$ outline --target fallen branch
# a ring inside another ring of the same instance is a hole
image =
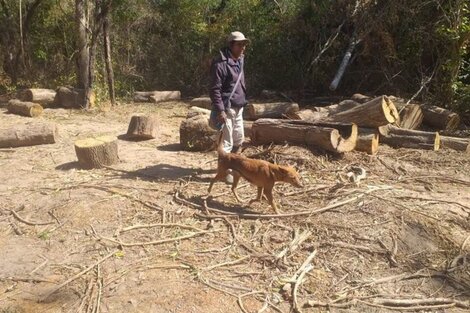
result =
[[[171,238],[154,241],[144,242],[137,242],[125,243],[111,238],[100,236],[98,236],[100,239],[109,241],[118,244],[119,246],[126,247],[138,246],[153,245],[157,245],[166,243],[171,242],[193,238],[204,234],[211,233],[218,231],[219,230],[212,230],[210,231],[203,231],[195,233],[189,235],[181,236],[175,238]]]
[[[42,297],[41,302],[42,302],[46,301],[49,297],[60,289],[67,285],[78,278],[85,274],[91,270],[96,266],[97,266],[105,261],[109,258],[116,254],[120,250],[115,250],[88,267],[72,277],[53,289],[53,290],[49,292]]]
[[[28,225],[33,226],[47,225],[54,224],[54,222],[35,222],[29,221],[19,216],[14,210],[10,210],[13,216],[19,221],[23,223]]]
[[[179,228],[192,230],[199,231],[203,231],[202,229],[188,225],[173,223],[157,223],[155,224],[146,224],[136,225],[130,226],[122,229],[117,233],[121,233],[126,232],[132,230],[145,228],[164,227],[179,227]]]

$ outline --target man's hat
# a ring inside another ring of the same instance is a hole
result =
[[[233,31],[235,32],[231,32],[227,39],[228,44],[229,43],[233,41],[242,41],[248,43],[250,42],[250,40],[244,36],[244,34],[238,31]]]

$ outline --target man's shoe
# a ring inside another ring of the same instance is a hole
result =
[[[228,184],[233,184],[233,175],[231,174],[227,174],[227,176],[225,178],[225,182]]]

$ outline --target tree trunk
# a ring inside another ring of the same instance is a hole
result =
[[[357,137],[357,126],[353,124],[325,123],[311,123],[300,121],[272,119],[260,119],[253,123],[251,138],[253,143],[258,145],[271,143],[282,144],[286,143],[293,144],[310,145],[318,147],[331,152],[341,153],[353,150]],[[345,134],[344,138],[341,133]]]
[[[393,103],[385,96],[381,96],[359,106],[354,107],[351,109],[334,114],[328,117],[328,120],[336,122],[354,123],[361,127],[374,128],[399,121],[399,115]]]
[[[355,150],[365,152],[371,155],[375,155],[377,153],[379,145],[379,134],[377,130],[375,129],[360,128],[359,127],[357,140]]]
[[[112,105],[116,105],[115,96],[114,77],[114,73],[112,65],[111,54],[110,26],[110,19],[108,13],[104,18],[103,29],[104,49],[104,53],[106,69],[108,86],[108,90],[110,99]]]
[[[68,108],[84,108],[86,105],[86,97],[85,90],[83,89],[64,87],[60,87],[57,89],[56,96],[54,101],[54,105],[63,107]],[[89,102],[89,106],[94,106],[95,96],[93,91],[90,96]]]
[[[180,143],[183,150],[192,151],[207,151],[213,149],[215,146],[215,140],[218,132],[210,127],[208,121],[208,115],[197,115],[181,122],[180,128]]]
[[[44,107],[47,107],[53,105],[55,96],[56,95],[56,91],[49,89],[43,89],[36,88],[32,89],[26,89],[22,90],[17,93],[17,98],[22,101],[33,102],[40,104]]]
[[[438,130],[454,131],[453,130],[457,129],[460,123],[460,118],[458,114],[453,112],[446,109],[435,106],[427,105],[422,105],[421,108],[423,112],[424,116],[423,121],[425,124],[435,128]]]
[[[8,102],[7,110],[11,113],[30,117],[36,117],[42,114],[43,112],[43,107],[39,104],[31,102],[25,102],[15,99],[13,99]]]
[[[128,128],[127,135],[128,139],[152,139],[156,138],[157,133],[158,129],[158,124],[157,120],[153,117],[140,114],[136,114],[131,117],[131,120]]]
[[[150,102],[157,103],[165,101],[177,100],[181,100],[181,95],[180,91],[136,91],[134,94],[134,101],[137,102]]]
[[[470,154],[470,139],[468,138],[463,138],[444,136],[440,136],[441,144],[442,147],[465,152]]]
[[[345,111],[361,106],[362,104],[356,101],[352,100],[344,100],[339,103],[323,107],[315,107],[315,110],[321,113],[325,113],[329,115],[332,115]]]
[[[100,168],[114,164],[119,162],[117,138],[113,136],[100,136],[100,137],[77,140],[75,143],[75,150],[80,166],[85,169]]]
[[[75,0],[75,15],[77,31],[77,42],[78,56],[77,87],[81,89],[86,89],[89,84],[89,52],[87,30],[87,22],[85,6],[85,0]],[[87,106],[86,102],[84,106]]]
[[[439,133],[435,132],[429,132],[414,130],[403,129],[390,125],[388,127],[381,130],[385,135],[381,136],[380,141],[390,146],[397,148],[402,147],[407,148],[422,149],[438,151],[440,147],[440,137]]]
[[[275,103],[262,103],[254,104],[256,103],[249,104],[246,108],[244,112],[244,116],[249,120],[256,120],[260,118],[281,118],[299,111],[299,107],[297,103],[283,102],[279,102]]]
[[[54,124],[42,124],[33,124],[19,125],[5,129],[0,129],[0,148],[6,148],[37,145],[46,144],[50,144],[55,143],[58,136],[58,127]]]
[[[190,101],[190,105],[193,106],[202,108],[207,109],[211,109],[212,107],[212,102],[210,98],[211,97],[198,97],[200,98],[195,98]]]
[[[400,120],[399,127],[406,129],[417,129],[421,126],[423,119],[423,113],[420,105],[416,104],[408,104],[399,101],[395,101],[394,104],[395,104],[400,116]]]

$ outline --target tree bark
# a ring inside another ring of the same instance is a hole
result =
[[[272,119],[260,119],[253,123],[251,138],[253,143],[258,145],[271,143],[282,144],[286,143],[306,145],[318,147],[328,151],[339,153],[347,152],[353,150],[357,139],[357,126],[353,124],[327,123],[311,123],[300,121]],[[343,133],[344,137],[340,134]]]
[[[45,144],[51,144],[56,142],[58,135],[58,127],[54,124],[33,124],[19,125],[5,129],[0,129],[0,148],[6,148],[26,146],[40,145]]]
[[[337,122],[354,123],[361,127],[374,128],[399,121],[399,116],[395,106],[385,95],[374,99],[364,104],[352,108],[329,116],[328,120]]]
[[[453,131],[453,130],[457,129],[460,123],[460,118],[458,114],[446,109],[440,107],[428,105],[422,105],[421,108],[424,114],[423,123],[439,130]]]
[[[299,106],[297,103],[283,102],[278,102],[274,103],[260,103],[256,104],[256,103],[249,104],[246,108],[244,112],[246,119],[251,120],[256,120],[260,118],[281,118],[287,115],[289,115],[299,111]]]
[[[420,105],[416,104],[408,104],[399,101],[395,101],[394,103],[396,107],[399,112],[400,117],[400,121],[399,126],[405,129],[418,129],[421,125],[424,117],[423,112]]]
[[[158,123],[156,119],[152,116],[148,116],[140,114],[134,114],[131,118],[127,133],[127,138],[132,139],[152,139],[156,138],[158,129]]]
[[[50,106],[54,104],[54,100],[56,93],[56,91],[49,89],[31,88],[33,89],[25,89],[18,92],[17,97],[19,100],[23,101],[34,102],[40,104],[44,107],[46,107]]]
[[[116,105],[115,96],[114,77],[114,73],[112,65],[111,52],[110,27],[110,18],[108,13],[104,18],[103,27],[104,51],[105,62],[107,75],[108,89],[110,100],[112,105]]]
[[[197,115],[183,121],[180,126],[180,143],[183,150],[192,151],[205,151],[212,150],[215,146],[215,140],[218,132],[210,127],[208,121],[208,115]]]
[[[80,166],[85,169],[100,168],[114,164],[119,162],[117,138],[113,136],[100,136],[100,137],[77,140],[75,143],[75,150]]]
[[[198,97],[200,98],[195,98],[190,101],[190,105],[206,109],[211,109],[212,107],[212,102],[210,98],[211,97]]]
[[[134,94],[134,101],[137,102],[150,102],[157,103],[165,101],[177,100],[181,99],[181,95],[180,91],[136,91]]]
[[[363,152],[365,152],[371,155],[375,155],[377,153],[379,145],[379,134],[377,130],[375,129],[360,128],[359,127],[357,140],[355,150]]]
[[[40,116],[43,112],[43,107],[39,104],[31,102],[25,102],[15,99],[13,99],[8,102],[7,110],[11,113],[30,117],[35,117]]]
[[[444,136],[440,136],[441,144],[442,147],[464,152],[470,154],[470,139],[468,138],[463,138]]]
[[[422,149],[438,151],[440,147],[440,137],[439,133],[435,132],[429,132],[414,130],[405,129],[399,128],[395,126],[390,125],[386,128],[382,128],[381,132],[385,134],[381,136],[380,141],[390,146],[397,148],[403,147],[405,148]]]
[[[87,22],[85,6],[85,0],[75,0],[75,15],[77,31],[77,39],[78,59],[77,66],[78,64],[77,79],[77,87],[81,89],[86,89],[89,84],[89,52],[87,30]],[[87,106],[86,102],[84,106]]]

